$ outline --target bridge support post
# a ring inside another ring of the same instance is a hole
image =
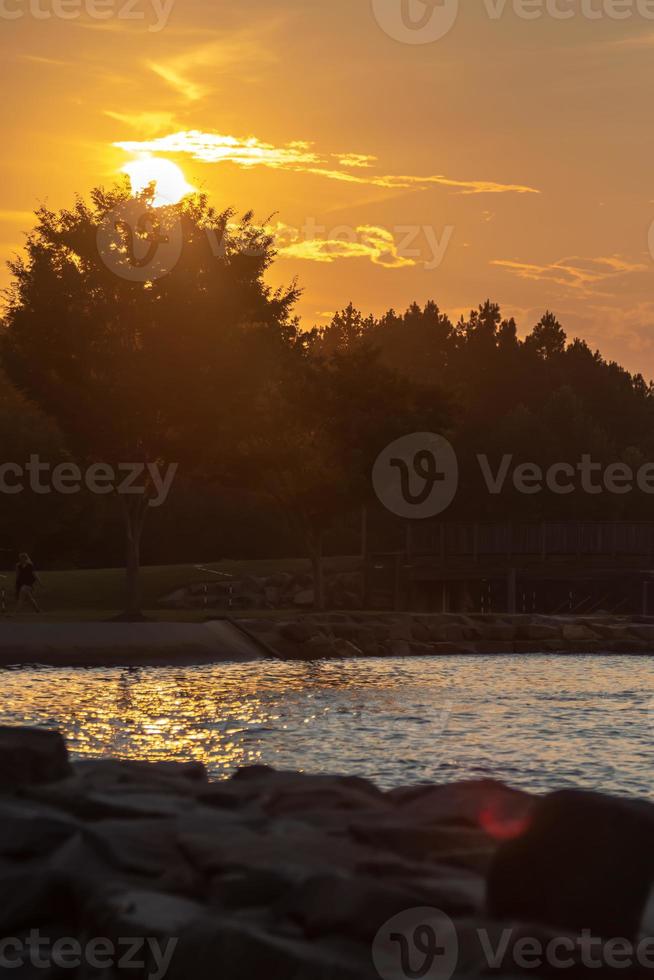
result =
[[[507,577],[507,612],[510,614],[515,614],[517,610],[516,594],[517,576],[515,568],[511,568],[508,572]]]

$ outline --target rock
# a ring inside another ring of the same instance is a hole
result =
[[[68,778],[72,772],[65,743],[59,732],[33,728],[19,728],[3,726],[0,729],[0,790],[11,790],[17,787],[54,782]]]
[[[471,653],[475,652],[475,648],[472,644],[466,643],[444,642],[432,642],[430,645],[430,651],[432,655],[458,655],[466,653]]]
[[[562,628],[562,634],[565,641],[569,643],[591,643],[599,640],[599,635],[587,626],[579,623],[573,623],[571,624],[564,624]]]
[[[315,626],[303,621],[282,623],[279,628],[280,635],[285,639],[293,642],[302,643],[307,642],[315,633]]]
[[[82,882],[47,868],[41,867],[35,869],[14,870],[0,875],[3,900],[0,906],[0,932],[3,937],[20,935],[21,931],[38,925],[41,933],[47,935],[47,927],[59,921],[69,921],[72,925],[78,920],[79,910],[88,897],[89,882]]]
[[[496,843],[482,830],[462,827],[422,827],[412,824],[375,821],[374,825],[352,824],[350,831],[355,840],[379,849],[383,849],[414,860],[422,860],[485,872],[496,849]]]
[[[228,909],[239,909],[266,906],[270,907],[277,903],[293,886],[294,880],[292,876],[285,875],[281,872],[263,868],[250,868],[240,870],[230,871],[212,878],[207,893],[207,900],[212,905]]]
[[[88,789],[114,789],[134,787],[163,789],[184,795],[194,794],[208,783],[207,771],[203,763],[195,761],[183,763],[171,762],[147,762],[123,760],[85,760],[73,763],[74,772]]]
[[[654,874],[654,805],[645,802],[606,797],[586,791],[564,790],[547,796],[534,810],[530,826],[520,837],[503,845],[495,857],[488,877],[488,909],[494,917],[532,921],[578,932],[588,928],[595,937],[636,937]]]
[[[67,819],[62,815],[55,817],[48,815],[41,815],[34,809],[17,805],[14,809],[4,806],[0,807],[0,854],[15,859],[30,859],[36,857],[42,857],[54,851],[67,840],[78,832],[78,825],[75,821]]]
[[[470,780],[450,784],[406,787],[391,790],[387,795],[396,806],[403,821],[413,821],[419,824],[449,824],[480,828],[497,840],[515,837],[526,828],[534,800],[531,795],[493,780]]]
[[[511,624],[506,624],[498,623],[496,624],[489,624],[484,631],[485,638],[490,641],[510,642],[515,638],[516,630],[515,626]]]
[[[312,607],[315,603],[315,595],[314,591],[311,587],[310,589],[303,589],[295,593],[293,597],[294,604],[299,607]]]
[[[630,627],[630,632],[634,634],[636,637],[646,641],[654,646],[654,625],[648,625],[636,624],[631,626]]]
[[[325,835],[318,829],[291,820],[277,822],[274,833],[262,833],[244,828],[235,828],[225,838],[207,834],[179,834],[179,840],[182,850],[195,869],[206,876],[235,871],[247,871],[254,868],[272,871],[297,881],[313,873],[327,873],[339,868],[352,871],[362,854],[361,847],[348,839]]]
[[[79,819],[89,821],[115,819],[141,819],[171,816],[186,812],[194,803],[193,799],[170,793],[148,791],[148,787],[142,792],[113,792],[106,788],[104,792],[86,791],[83,786],[71,780],[70,782],[30,788],[23,792],[32,800],[42,802],[71,814]]]
[[[369,947],[332,937],[327,940],[308,941],[291,928],[290,923],[284,923],[283,932],[277,927],[274,934],[257,923],[241,919],[205,915],[190,925],[183,933],[166,974],[166,980],[216,980],[217,964],[227,966],[229,980],[251,980],[258,977],[268,980],[368,980],[380,980],[371,963]]]
[[[228,784],[248,787],[252,796],[260,796],[265,793],[264,806],[286,794],[303,794],[308,807],[316,794],[330,792],[342,800],[350,800],[349,804],[344,802],[340,804],[343,809],[354,809],[367,804],[389,806],[389,797],[370,781],[362,777],[324,774],[306,774],[294,771],[282,771],[263,765],[255,765],[238,769]]]
[[[431,639],[430,630],[427,624],[419,620],[414,620],[411,629],[413,639],[422,643],[427,643]]]
[[[336,638],[333,644],[334,653],[345,658],[355,658],[363,656],[363,650],[350,641]]]
[[[430,627],[429,632],[431,639],[436,642],[453,642],[462,641],[466,638],[464,634],[464,629],[461,625],[455,624],[447,624],[445,625],[437,625]]]
[[[317,659],[330,658],[338,655],[335,649],[334,640],[323,633],[318,633],[310,638],[303,646],[303,654],[311,659]]]
[[[450,915],[466,915],[480,911],[484,889],[482,879],[476,877],[476,888],[459,886],[455,880],[440,879],[384,882],[366,877],[355,877],[345,874],[316,876],[295,887],[288,897],[277,906],[277,910],[298,923],[308,938],[332,935],[340,935],[368,944],[386,921],[398,913],[419,905],[436,907]]]
[[[114,939],[129,936],[167,938],[177,938],[189,929],[194,922],[206,915],[203,906],[187,899],[147,890],[114,888],[98,898],[88,911],[98,930],[98,934]]]
[[[542,641],[547,640],[556,641],[561,639],[561,631],[559,627],[538,623],[531,622],[523,625],[518,625],[516,632],[516,638],[520,640],[537,641]]]

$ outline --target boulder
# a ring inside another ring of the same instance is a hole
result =
[[[562,628],[562,634],[565,641],[569,643],[592,643],[600,639],[598,634],[585,624],[579,623],[571,623],[569,624],[564,624]]]
[[[390,655],[397,657],[407,657],[411,656],[411,647],[408,641],[403,639],[396,639],[388,640],[387,648]]]
[[[535,807],[527,830],[517,838],[504,844],[496,855],[488,875],[488,908],[493,917],[537,922],[577,932],[587,929],[595,936],[633,938],[637,934],[654,875],[654,806],[646,802],[614,798],[579,790],[563,790],[548,796]]]
[[[654,647],[654,625],[640,624],[635,624],[630,627],[630,632],[639,638],[646,641]]]
[[[413,639],[419,642],[424,643],[428,642],[431,639],[429,626],[424,622],[420,620],[414,620],[411,630]]]
[[[72,772],[65,743],[60,733],[55,731],[32,728],[19,728],[3,726],[0,729],[0,790],[12,790],[19,787],[54,782],[68,778]]]
[[[306,589],[302,589],[295,593],[293,597],[293,603],[298,607],[312,607],[315,602],[315,594],[313,588]]]
[[[480,910],[483,894],[483,881],[476,877],[476,887],[470,888],[468,881],[461,885],[456,880],[443,878],[385,882],[373,878],[343,874],[315,876],[295,887],[288,897],[277,906],[277,910],[298,923],[308,938],[333,935],[339,935],[368,944],[388,919],[417,905],[436,907],[451,915],[467,915]]]
[[[215,980],[218,974],[233,980],[252,980],[257,977],[269,980],[372,980],[380,980],[373,967],[368,946],[333,937],[323,940],[309,941],[303,938],[299,930],[286,920],[266,928],[255,920],[213,915],[197,920],[184,930],[166,973],[166,980]]]
[[[315,626],[304,621],[283,622],[279,627],[279,633],[283,638],[292,642],[302,643],[306,642],[315,634],[316,630]]]
[[[516,634],[516,629],[513,624],[505,623],[494,623],[487,626],[483,632],[484,637],[490,641],[512,642]]]
[[[446,624],[444,625],[437,625],[430,627],[429,632],[431,639],[436,642],[452,642],[463,641],[466,637],[463,626],[456,624]]]
[[[498,840],[514,837],[525,829],[534,800],[530,794],[494,780],[468,780],[449,784],[402,787],[390,790],[387,795],[398,808],[398,812],[403,820],[429,825],[436,824],[461,825],[483,829],[492,837]]]
[[[549,640],[556,641],[561,639],[561,630],[558,626],[548,625],[543,623],[531,622],[517,626],[516,638],[520,640],[537,641]]]
[[[0,805],[0,855],[17,860],[21,859],[28,860],[37,857],[44,857],[55,850],[78,831],[78,823],[61,815],[56,817],[47,812],[40,814],[37,809],[18,804],[14,807]]]

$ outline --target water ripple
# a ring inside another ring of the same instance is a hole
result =
[[[313,771],[334,771],[363,774],[386,786],[419,781],[489,776],[537,790],[576,785],[648,797],[654,789],[651,763],[654,732],[654,661],[650,658],[550,656],[515,657],[464,657],[335,661],[311,663],[266,662],[141,670],[24,668],[4,670],[0,723],[58,727],[65,735],[74,757],[113,757],[204,761],[215,778],[229,775],[237,766],[257,763]]]

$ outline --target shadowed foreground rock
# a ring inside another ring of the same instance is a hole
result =
[[[210,784],[202,765],[100,761],[68,763],[63,742],[56,733],[0,730],[0,872],[3,900],[0,906],[0,936],[24,943],[34,929],[50,944],[41,952],[46,959],[54,941],[73,938],[83,950],[79,964],[71,952],[65,965],[25,966],[6,975],[81,978],[147,977],[180,980],[347,980],[499,976],[550,976],[548,968],[525,967],[514,951],[520,941],[547,943],[557,936],[556,925],[571,930],[598,923],[597,909],[622,907],[625,884],[633,880],[620,863],[649,852],[653,807],[581,794],[557,794],[544,801],[491,781],[415,786],[383,792],[362,778],[279,772],[260,765],[238,771],[231,780]],[[625,919],[607,919],[619,925],[638,921],[646,890],[639,885],[625,901]],[[117,965],[127,939],[139,940],[138,968]],[[491,867],[491,913],[486,908],[486,875]],[[98,940],[103,951],[102,966],[88,965],[89,954],[96,960]],[[584,964],[564,972],[567,977],[586,975]],[[591,828],[587,846],[580,844],[586,824]],[[622,968],[620,976],[642,975]]]

